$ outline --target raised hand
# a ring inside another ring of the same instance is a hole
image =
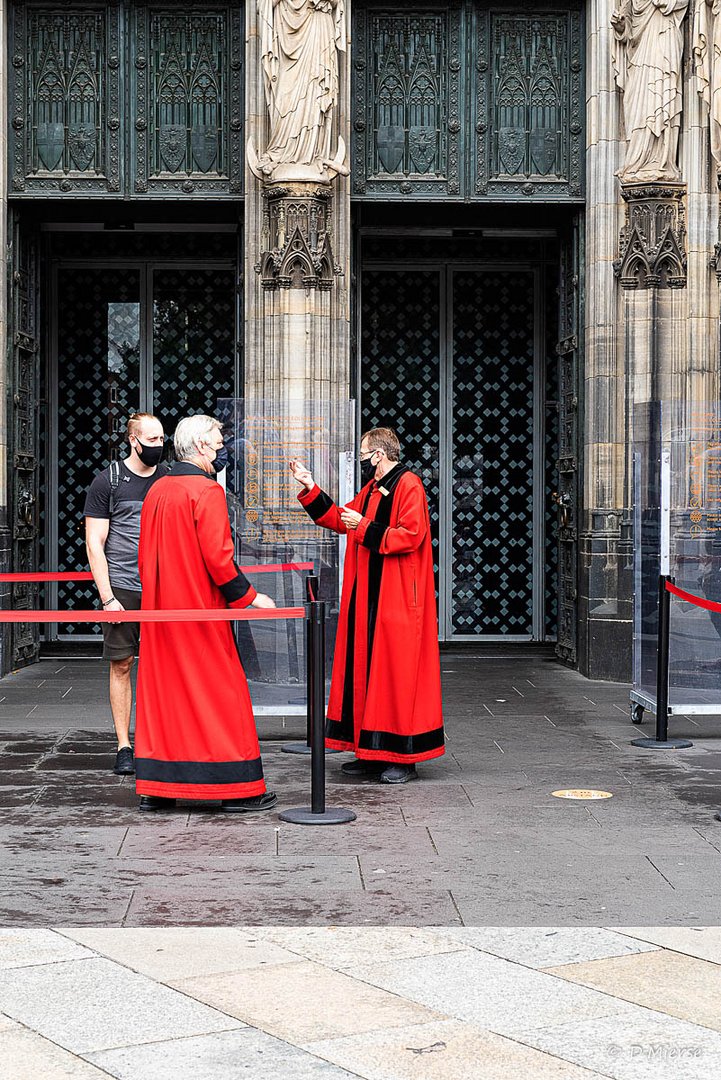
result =
[[[288,462],[291,473],[296,481],[302,485],[305,489],[310,491],[314,486],[314,480],[312,475],[308,468],[298,459],[292,459]]]

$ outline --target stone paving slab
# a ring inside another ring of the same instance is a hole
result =
[[[451,937],[452,929],[447,927],[438,930],[413,927],[370,927],[366,928],[333,926],[329,927],[283,927],[259,928],[258,933],[264,940],[272,942],[305,958],[339,971],[372,963],[381,956],[388,965],[405,958],[453,952],[466,947]]]
[[[488,1032],[481,1032],[470,1025],[454,1021],[444,1021],[395,1030],[316,1042],[307,1044],[307,1049],[370,1080],[504,1080],[525,1078],[539,1080],[597,1080],[598,1074]]]
[[[721,1031],[721,967],[713,963],[673,952],[659,950],[636,955],[607,958],[590,963],[573,963],[546,969],[551,973],[579,984],[603,991],[612,995],[708,1028]]]
[[[721,1036],[716,1032],[640,1008],[633,1017],[625,1015],[620,1023],[617,1016],[583,1020],[549,1028],[537,1028],[518,1033],[518,1039],[528,1045],[563,1058],[615,1080],[708,1080],[721,1074]]]
[[[201,1003],[103,959],[92,958],[7,970],[0,982],[0,1008],[7,1015],[21,1022],[66,1049],[78,1054],[119,1046],[226,1030],[240,1026],[239,1022]]]
[[[87,1056],[90,1062],[94,1062],[119,1080],[177,1080],[188,1077],[194,1080],[226,1080],[242,1075],[243,1080],[273,1080],[283,1078],[295,1080],[353,1080],[358,1074],[338,1067],[321,1058],[257,1030],[245,1029],[105,1051]]]
[[[15,891],[0,893],[0,925],[25,928],[72,923],[76,925],[99,925],[120,927],[125,921],[133,895],[133,888],[123,890],[99,884],[90,896],[86,890],[75,888],[72,883],[65,885],[54,885],[51,892],[43,884],[43,878],[39,875],[39,885],[20,894]]]
[[[88,958],[94,955],[79,944],[68,940],[50,930],[31,930],[0,928],[0,971],[19,967],[43,965],[60,961]]]
[[[62,933],[69,947],[76,941],[86,954],[89,948],[145,976],[170,985],[191,978],[241,970],[255,970],[269,964],[285,964],[304,959],[304,955],[284,948],[262,932],[261,928],[220,927],[210,928],[172,927],[124,928],[121,934],[116,929],[95,928],[65,928]]]
[[[439,1018],[438,1012],[400,996],[309,961],[266,966],[262,980],[252,971],[190,979],[178,984],[185,993],[229,1015],[278,1037],[299,1044],[347,1035],[356,1035],[377,1030],[429,1022]]]
[[[2,1064],[2,1076],[12,1080],[107,1080],[109,1073],[80,1058],[47,1039],[19,1024],[4,1029],[0,1028],[0,1045]]]
[[[532,928],[480,927],[449,928],[444,932],[450,940],[508,960],[538,969],[653,951],[659,947],[645,941],[632,939],[620,932],[599,927],[574,928],[549,926]]]
[[[540,1027],[564,1024],[572,1017],[579,1019],[614,1015],[623,1023],[622,1014],[633,1008],[611,996],[571,984],[548,974],[519,966],[501,958],[467,948],[463,952],[402,960],[388,968],[381,963],[348,969],[356,978],[449,1016],[507,1036],[513,1036],[533,1023]]]
[[[618,927],[618,932],[640,941],[716,963],[721,965],[721,926],[658,927],[625,927]]]
[[[361,888],[351,891],[327,891],[323,888],[299,889],[292,887],[285,893],[275,894],[251,888],[225,892],[222,898],[204,888],[188,888],[176,892],[167,888],[135,890],[122,924],[129,926],[173,926],[182,920],[183,925],[220,926],[240,923],[260,926],[324,924],[354,926],[379,925],[414,925],[435,926],[460,925],[462,921],[449,891],[377,890],[371,896]],[[69,921],[69,911],[64,921]]]

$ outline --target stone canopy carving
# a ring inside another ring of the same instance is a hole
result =
[[[694,66],[697,78],[698,91],[708,110],[711,154],[716,166],[717,173],[721,172],[721,0],[694,0],[692,32]]]
[[[626,221],[621,234],[620,256],[613,265],[622,287],[627,289],[684,288],[687,282],[687,259],[685,247],[686,228],[683,201],[685,190],[683,183],[627,184],[622,186],[622,195],[626,205]]]
[[[337,174],[347,174],[345,143],[341,137],[334,155],[331,146],[333,121],[339,95],[338,53],[346,49],[345,0],[257,0],[258,28],[265,94],[269,117],[269,134],[265,150],[258,154],[251,138],[248,142],[248,162],[252,172],[262,181],[280,183],[307,182],[329,184]]]
[[[680,180],[677,156],[682,107],[682,90],[683,22],[690,0],[624,0],[611,18],[615,39],[613,58],[617,84],[623,92],[623,111],[627,144],[626,160],[618,175],[623,183]]]

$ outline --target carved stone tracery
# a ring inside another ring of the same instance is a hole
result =
[[[622,196],[626,203],[626,221],[621,233],[619,257],[613,265],[622,287],[627,289],[670,288],[684,288],[687,283],[687,262],[685,244],[686,231],[683,199],[685,194],[685,187],[682,183],[622,184]]]
[[[334,263],[330,233],[330,218],[332,195],[326,187],[320,187],[309,191],[306,184],[280,186],[267,186],[263,192],[263,221],[261,233],[261,257],[256,266],[264,289],[287,288],[308,288],[331,289],[340,270]]]

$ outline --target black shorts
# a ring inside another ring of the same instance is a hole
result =
[[[137,655],[139,645],[140,629],[140,624],[127,622],[119,623],[105,623],[101,623],[104,641],[103,648],[103,658],[109,660],[123,660]],[[118,588],[113,588],[113,594],[126,610],[139,610],[141,606],[141,592]]]

